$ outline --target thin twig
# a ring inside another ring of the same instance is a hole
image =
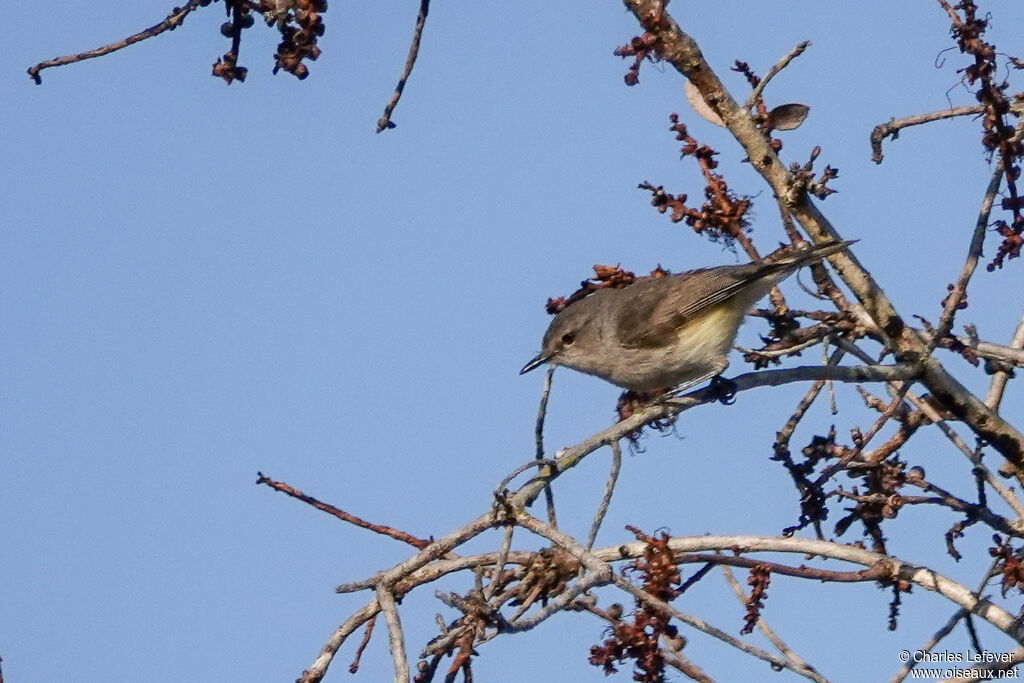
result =
[[[494,591],[499,584],[500,578],[508,559],[515,528],[513,524],[508,524],[504,529],[502,545],[499,551],[498,558],[491,576],[491,580],[484,594],[486,599],[490,600],[493,596]]]
[[[868,443],[882,428],[904,405],[904,399],[911,385],[910,381],[905,381],[900,384],[895,396],[890,403],[862,437],[860,443],[846,453],[836,462],[826,467],[815,481],[815,487],[820,487],[831,477],[842,470],[862,453],[864,448]]]
[[[913,652],[929,652],[943,639],[948,636],[963,617],[967,614],[965,610],[961,609],[953,613],[946,623],[935,632],[929,640],[920,648]],[[918,663],[912,656],[891,679],[889,683],[899,683],[905,679],[910,672]]]
[[[715,683],[700,667],[695,664],[680,651],[672,650],[667,650],[663,648],[661,651],[664,658],[665,662],[689,678],[699,683]]]
[[[357,673],[362,655],[369,642],[377,620],[375,616],[367,622],[363,638],[357,650],[353,660],[349,667],[349,673],[353,674]]]
[[[257,485],[264,484],[338,518],[359,527],[402,541],[420,549],[429,545],[430,541],[415,537],[405,532],[383,525],[371,523],[344,511],[336,507],[322,502],[282,482],[274,481],[258,472]]]
[[[797,567],[735,555],[715,554],[701,554],[679,553],[674,558],[676,562],[682,564],[705,563],[705,567],[726,566],[751,569],[758,566],[766,567],[772,574],[808,579],[820,582],[853,583],[877,581],[888,577],[889,568],[882,563],[878,563],[866,569],[854,571],[842,571],[801,566]]]
[[[812,384],[808,391],[795,408],[793,413],[781,430],[777,433],[776,444],[781,448],[787,448],[790,440],[796,428],[805,415],[807,411],[816,399],[825,384],[825,380],[819,380]]]
[[[620,471],[622,458],[621,450],[618,441],[614,441],[609,444],[612,454],[612,462],[609,475],[601,502],[595,515],[592,524],[587,540],[586,547],[588,550],[592,548],[601,525],[608,510],[616,482]]]
[[[765,75],[754,88],[744,104],[744,109],[749,110],[754,106],[769,81],[782,70],[786,68],[791,61],[800,55],[811,45],[811,41],[803,41],[797,45],[777,63],[769,69]]]
[[[401,97],[405,86],[417,59],[422,35],[429,8],[430,0],[421,0],[417,18],[417,22],[404,68],[390,100],[386,106],[383,115],[377,123],[377,133],[397,126],[391,120],[391,116]]]
[[[409,669],[405,649],[404,637],[394,596],[388,588],[379,584],[376,588],[377,599],[385,618],[389,634],[389,644],[395,671],[395,683],[409,683]]]
[[[829,331],[822,331],[814,336],[804,341],[788,347],[774,350],[759,350],[751,349],[737,345],[733,348],[745,354],[755,355],[764,359],[773,359],[788,356],[796,355],[801,351],[811,347],[822,343],[830,333]]]
[[[1000,158],[992,175],[983,198],[970,243],[967,257],[957,281],[948,295],[933,338],[927,345],[929,354],[934,348],[937,342],[946,336],[951,329],[956,312],[965,299],[967,286],[979,261],[988,227],[992,207],[1003,178],[1005,169],[1002,158]],[[1014,140],[1024,131],[1024,119],[1018,124]]]
[[[513,479],[523,472],[534,467],[539,468],[543,468],[547,471],[540,476],[548,482],[552,477],[557,475],[558,469],[558,461],[550,459],[536,459],[527,462],[517,467],[502,480],[495,489],[494,494],[496,498],[502,493]]]
[[[538,461],[543,460],[545,456],[543,437],[543,431],[547,407],[550,394],[555,366],[550,366],[546,373],[535,428],[536,452],[535,456]],[[557,522],[553,492],[549,481],[544,490],[548,521],[557,528]],[[543,473],[550,475],[550,469]]]
[[[303,671],[297,683],[320,683],[338,650],[345,641],[349,635],[370,619],[375,617],[380,611],[378,601],[374,598],[365,606],[351,615],[333,632],[316,658],[309,668]]]
[[[788,647],[768,625],[759,615],[756,623],[757,627],[765,636],[779,651],[785,657],[797,667],[814,672],[815,668],[809,665],[800,657]],[[740,602],[745,604],[747,600],[745,593],[728,566],[720,565],[723,574]],[[819,675],[815,680],[826,683],[827,679]]]
[[[169,30],[173,30],[182,24],[186,16],[199,7],[200,0],[189,0],[184,6],[174,8],[162,22],[124,39],[92,50],[72,55],[64,56],[43,61],[31,66],[27,71],[29,75],[37,85],[41,85],[41,78],[39,74],[43,69],[71,64],[112,53],[146,39],[154,37]]]
[[[984,113],[984,105],[975,105],[973,106],[954,107],[929,113],[914,115],[899,119],[892,118],[887,122],[876,126],[872,131],[870,137],[872,152],[872,159],[877,165],[883,161],[882,143],[885,138],[891,136],[893,140],[897,139],[900,131],[905,128],[923,124],[938,120]]]

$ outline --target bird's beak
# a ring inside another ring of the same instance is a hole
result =
[[[551,358],[550,354],[546,355],[542,352],[526,364],[521,370],[519,374],[521,375],[533,370],[547,362]]]

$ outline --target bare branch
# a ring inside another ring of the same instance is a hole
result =
[[[151,38],[178,27],[182,24],[186,16],[200,6],[200,0],[189,0],[184,6],[174,8],[163,21],[140,32],[119,41],[88,51],[72,55],[55,58],[40,62],[30,67],[27,71],[29,75],[37,85],[41,84],[41,78],[39,74],[43,69],[70,64],[106,55],[119,50],[146,39]]]
[[[508,560],[515,527],[510,523],[505,528],[502,543],[495,566],[494,572],[487,591],[485,591],[485,596],[488,600],[493,597],[493,591],[499,584],[499,580],[502,573]]]
[[[395,670],[395,683],[410,683],[409,669],[405,649],[404,637],[394,596],[389,589],[382,585],[376,587],[377,599],[385,618],[389,633],[389,642]]]
[[[404,68],[390,100],[386,106],[383,114],[377,124],[377,133],[397,126],[391,120],[391,116],[400,99],[407,81],[411,73],[417,59],[424,26],[429,9],[430,0],[421,0],[414,34]]]
[[[914,115],[899,119],[892,118],[887,122],[876,126],[872,131],[870,137],[872,152],[872,159],[877,165],[883,161],[882,143],[887,136],[896,141],[902,129],[939,120],[963,116],[983,114],[984,110],[984,105],[975,105],[973,106],[953,107],[929,113]]]
[[[939,341],[937,345],[942,348],[955,349],[953,341],[968,348],[978,356],[985,359],[994,361],[1004,365],[1016,367],[1024,367],[1024,351],[1011,345],[1005,346],[986,341],[975,339],[965,335],[952,335]],[[932,337],[929,332],[914,329],[921,334],[924,339],[928,340]]]
[[[928,642],[916,651],[929,652],[944,638],[950,633],[959,621],[970,615],[963,608],[956,611],[942,627],[935,632]],[[904,680],[917,663],[914,658],[910,658],[893,677],[889,683],[899,683]],[[991,578],[993,571],[999,563],[998,558],[989,565],[974,595],[980,595]]]
[[[377,619],[374,617],[367,622],[363,638],[358,647],[353,660],[349,667],[349,673],[353,674],[357,673],[360,664],[361,658],[371,638]]]
[[[946,298],[941,316],[933,340],[928,346],[929,352],[935,347],[935,340],[944,338],[950,332],[955,314],[966,298],[966,289],[980,258],[993,203],[1005,173],[1003,159],[1000,158],[992,175],[985,193],[973,233],[966,260],[957,281]],[[1014,138],[1018,138],[1024,129],[1024,119],[1018,123]]]
[[[609,507],[611,499],[621,466],[622,455],[618,441],[611,441],[610,446],[612,454],[612,462],[609,475],[601,502],[595,514],[586,545],[587,550],[592,548],[602,523]]]
[[[299,679],[298,683],[319,683],[323,678],[335,655],[350,634],[379,613],[380,609],[376,597],[366,605],[354,613],[334,631],[311,666],[304,671]]]
[[[543,430],[555,366],[551,365],[547,370],[535,427],[536,451],[536,459],[539,461],[544,459],[545,455],[543,440]],[[557,528],[557,522],[553,492],[549,482],[544,491],[549,523]],[[546,474],[551,474],[549,469]]]
[[[756,623],[758,628],[786,659],[793,663],[796,667],[815,672],[815,668],[810,666],[787,646],[768,625],[760,615]],[[741,603],[745,603],[747,598],[743,589],[735,578],[729,566],[721,565],[722,572],[733,591]],[[811,679],[823,683],[827,683],[827,679],[818,675]]]
[[[421,549],[430,544],[427,540],[417,538],[405,532],[384,525],[380,525],[368,522],[331,505],[322,502],[282,482],[273,481],[258,471],[257,485],[263,484],[297,499],[353,525],[399,540]]]
[[[745,109],[750,110],[756,103],[758,99],[771,79],[789,65],[791,61],[800,55],[811,45],[811,41],[803,41],[797,45],[777,63],[771,67],[762,79],[757,84],[744,104]]]

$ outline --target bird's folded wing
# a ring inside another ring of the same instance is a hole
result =
[[[697,270],[665,277],[676,279],[675,286],[667,286],[652,279],[638,282],[625,289],[630,293],[630,306],[620,315],[617,327],[618,340],[623,346],[637,348],[652,348],[668,345],[675,341],[681,326],[709,311],[717,305],[738,294],[746,288],[779,271],[788,269],[791,265],[760,263]]]

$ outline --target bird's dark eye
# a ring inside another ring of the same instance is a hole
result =
[[[575,341],[575,336],[572,332],[568,332],[562,335],[561,340],[564,346],[571,346]]]

